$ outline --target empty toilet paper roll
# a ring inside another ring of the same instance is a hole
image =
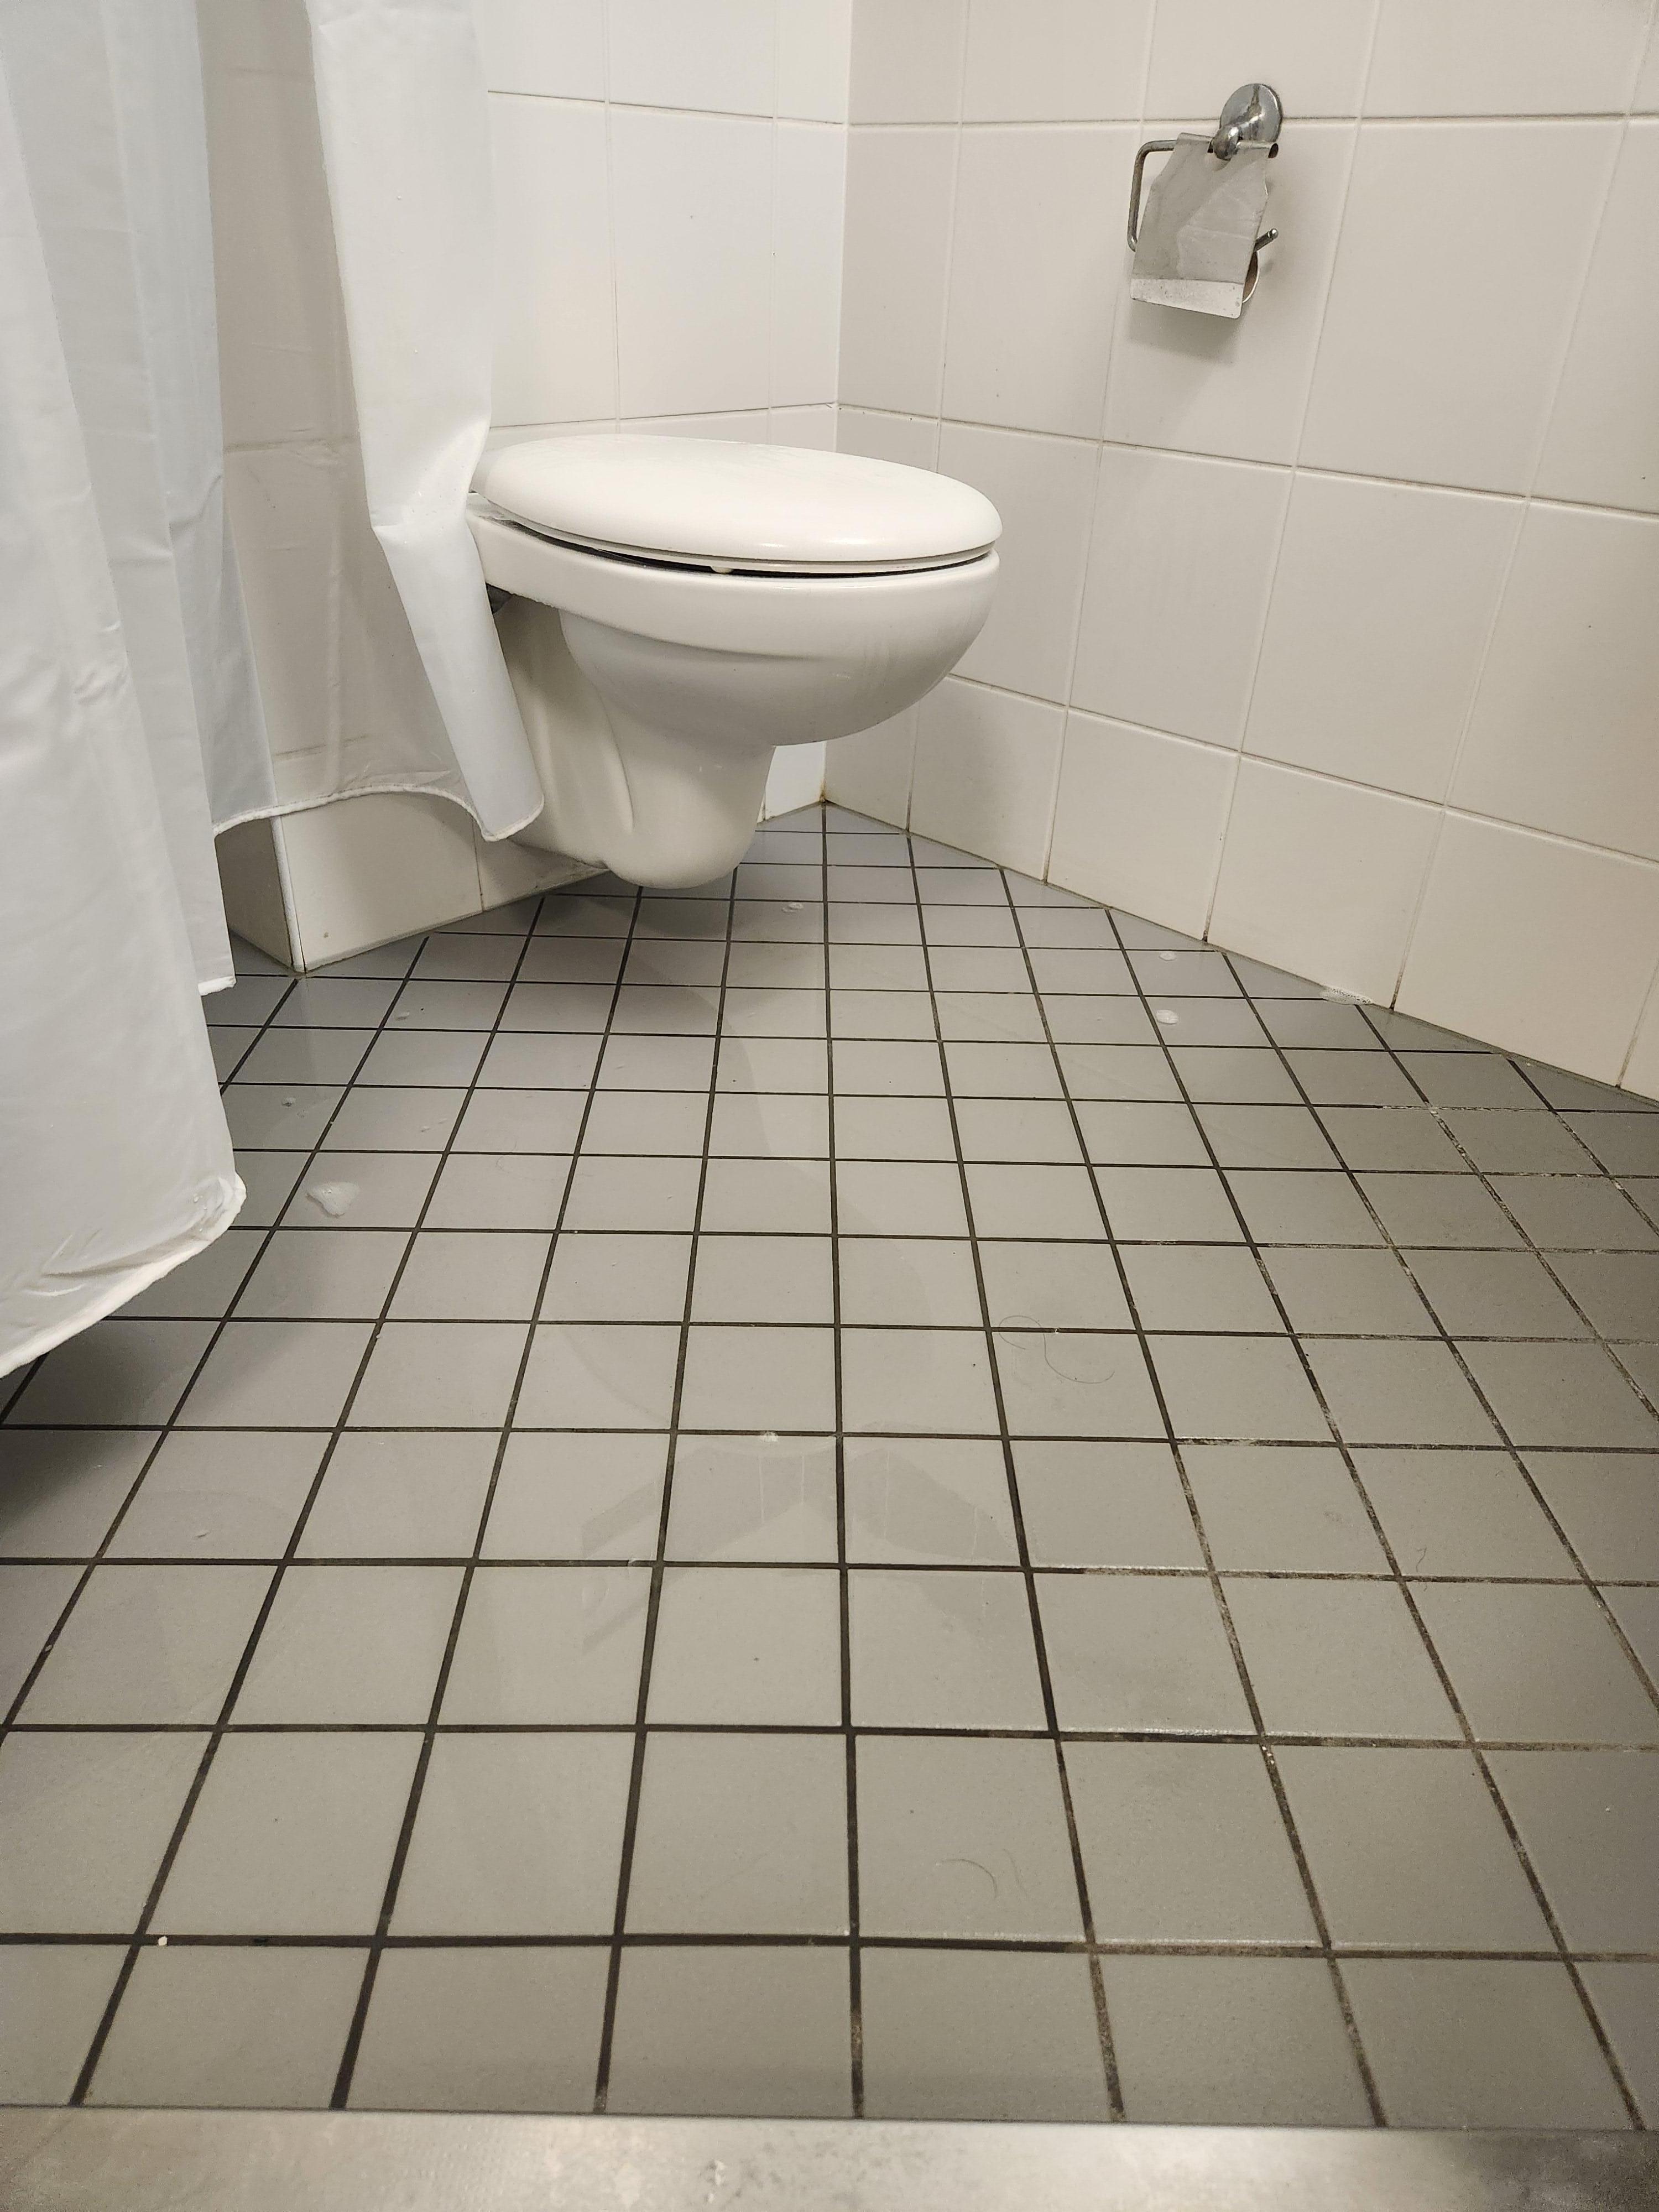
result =
[[[1183,133],[1149,189],[1139,223],[1131,282],[1131,296],[1137,300],[1236,319],[1255,283],[1256,245],[1267,205],[1268,146],[1244,143],[1225,161],[1212,155],[1206,137]]]

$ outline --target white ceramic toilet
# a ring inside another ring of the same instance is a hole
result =
[[[834,738],[881,724],[931,690],[960,658],[984,623],[995,584],[1000,518],[979,492],[945,477],[858,456],[709,441],[608,434],[524,441],[487,457],[470,514],[488,583],[512,597],[497,609],[497,627],[548,803],[520,840],[605,866],[626,879],[663,887],[711,881],[734,865],[755,830],[774,748]]]

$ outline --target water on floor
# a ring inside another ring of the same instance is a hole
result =
[[[210,1010],[249,1202],[213,1249],[7,1387],[0,1486],[0,2094],[25,2101],[1618,2128],[1659,2119],[1659,1113],[832,809],[768,826],[732,879],[692,895],[640,895],[605,878],[292,981],[259,957]]]

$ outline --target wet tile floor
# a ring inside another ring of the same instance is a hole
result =
[[[667,896],[599,880],[293,981],[261,957],[210,1009],[249,1202],[211,1251],[7,1386],[0,1436],[0,2093],[15,2101],[1626,2128],[1659,2118],[1659,1113],[831,809],[768,825],[731,882]]]

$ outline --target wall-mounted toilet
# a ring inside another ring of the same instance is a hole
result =
[[[521,840],[604,865],[629,880],[667,887],[710,881],[734,865],[753,834],[775,747],[835,738],[881,724],[933,688],[968,647],[985,622],[995,584],[1000,517],[978,491],[946,477],[863,457],[702,440],[611,435],[542,439],[507,447],[485,459],[470,516],[488,583],[509,595],[496,623],[548,804]]]

